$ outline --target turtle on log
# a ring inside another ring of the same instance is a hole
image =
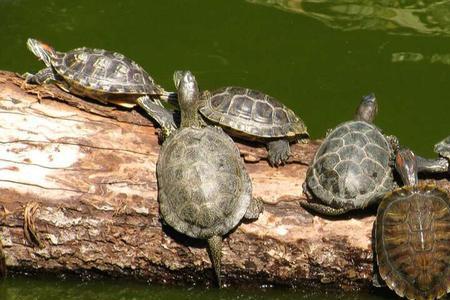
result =
[[[190,237],[207,240],[213,265],[219,286],[220,286],[222,236],[237,226],[243,218],[256,219],[262,211],[262,201],[252,197],[252,184],[236,145],[231,138],[218,127],[204,125],[198,112],[200,102],[199,93],[195,77],[187,70],[182,75],[178,82],[178,96],[181,113],[181,126],[165,140],[161,148],[157,164],[158,197],[162,219],[176,230]]]
[[[318,149],[308,170],[303,189],[310,201],[301,200],[300,204],[304,207],[328,215],[339,215],[354,209],[363,208],[380,200],[382,195],[395,187],[392,171],[395,150],[399,141],[394,137],[386,136],[373,123],[378,107],[374,93],[363,97],[357,110],[355,119],[341,124],[331,131]]]
[[[176,97],[176,93],[168,92],[158,85],[144,69],[136,63],[122,54],[101,49],[79,48],[66,52],[60,52],[48,45],[35,39],[29,38],[26,43],[29,50],[45,63],[46,67],[35,74],[25,73],[24,76],[27,83],[35,84],[54,83],[65,91],[79,96],[86,97],[99,101],[105,104],[112,103],[125,108],[131,108],[140,103],[146,103],[145,109],[165,130],[170,132],[177,129],[171,113],[164,109],[160,101]]]
[[[396,163],[396,168],[405,185],[390,192],[385,195],[378,208],[375,226],[375,245],[377,262],[380,276],[385,281],[389,288],[395,291],[399,296],[411,299],[438,299],[450,292],[450,199],[447,193],[434,185],[418,183],[416,158],[413,152],[408,149],[402,149],[397,152]]]

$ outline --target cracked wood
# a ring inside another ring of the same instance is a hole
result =
[[[159,219],[155,167],[159,149],[157,131],[143,113],[135,110],[127,111],[80,99],[64,92],[52,85],[44,86],[26,85],[21,78],[10,72],[0,72],[0,235],[8,268],[15,270],[25,270],[67,272],[99,272],[116,276],[133,276],[159,282],[213,283],[213,274],[204,242],[190,239],[162,225]],[[266,209],[257,221],[241,224],[224,239],[223,258],[223,279],[225,283],[247,285],[279,284],[290,285],[321,284],[343,287],[367,287],[371,285],[372,267],[371,235],[374,209],[338,219],[326,219],[312,215],[301,208],[295,199],[304,198],[301,186],[304,180],[307,165],[320,142],[314,141],[306,145],[298,143],[292,147],[293,156],[285,167],[271,168],[265,160],[266,150],[260,145],[238,144],[253,182],[254,196],[263,198]],[[448,179],[441,178],[437,183],[448,190]]]

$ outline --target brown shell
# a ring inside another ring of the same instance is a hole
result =
[[[90,97],[101,101],[112,102],[134,102],[137,96],[144,95],[161,95],[164,91],[160,86],[156,84],[146,71],[136,63],[123,55],[118,53],[100,49],[79,48],[65,53],[58,53],[57,57],[52,60],[52,65],[59,75],[63,77],[68,84],[70,91],[78,95]]]
[[[443,297],[450,289],[450,199],[446,192],[433,185],[421,185],[419,186],[409,186],[396,189],[384,197],[378,209],[376,224],[376,244],[377,260],[381,277],[398,295],[410,299],[433,299]]]
[[[291,110],[274,98],[259,91],[238,87],[226,87],[205,95],[209,96],[205,104],[200,110],[201,114],[209,120],[221,126],[229,129],[237,135],[257,140],[277,138],[287,138],[294,141],[299,135],[307,135],[307,129],[303,121]]]

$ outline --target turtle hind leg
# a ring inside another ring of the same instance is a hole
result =
[[[222,246],[222,237],[220,236],[213,236],[207,240],[208,242],[210,259],[211,259],[215,274],[218,286],[221,287],[221,279],[220,275],[221,271]]]
[[[254,219],[258,219],[259,216],[263,211],[264,210],[263,203],[262,199],[258,197],[259,198],[252,198],[246,212],[244,216],[245,219],[254,220]]]
[[[314,203],[304,200],[300,200],[300,204],[303,208],[317,212],[324,215],[333,216],[341,215],[347,212],[349,210],[346,208],[335,208],[327,206],[323,204],[318,203]]]
[[[50,68],[45,68],[34,74],[26,73],[22,75],[27,83],[36,84],[45,84],[60,81],[60,80],[55,72]]]
[[[277,166],[285,164],[291,154],[290,149],[289,141],[284,139],[278,139],[280,140],[271,141],[267,143],[268,153],[268,160],[270,165],[273,166],[277,167]]]

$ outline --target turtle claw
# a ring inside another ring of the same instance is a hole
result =
[[[267,144],[268,150],[268,158],[269,164],[273,167],[277,167],[286,164],[287,161],[291,155],[291,153],[289,143],[287,140],[275,140],[277,141],[272,141]]]

